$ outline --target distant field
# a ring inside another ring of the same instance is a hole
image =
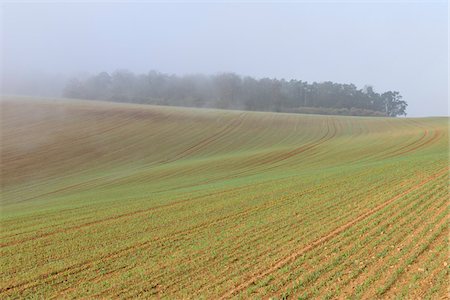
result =
[[[448,118],[378,118],[323,116],[193,109],[82,101],[6,98],[1,103],[1,179],[0,298],[191,298],[195,299],[254,298],[368,298],[446,298],[449,279],[448,251],[449,227],[449,156]]]

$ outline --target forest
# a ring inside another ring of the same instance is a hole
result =
[[[347,84],[335,83],[330,81],[309,83],[301,80],[293,80],[265,78],[258,79],[247,76],[240,76],[234,73],[222,73],[214,75],[195,74],[180,76],[151,71],[146,74],[138,74],[125,70],[118,70],[111,73],[104,72],[83,78],[73,78],[69,80],[63,92],[65,97],[71,98],[160,105],[244,110],[339,115],[378,116],[397,117],[406,114],[407,103],[397,91],[376,92],[372,86],[367,85],[360,89],[353,84]]]

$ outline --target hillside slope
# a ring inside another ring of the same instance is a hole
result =
[[[351,296],[367,298],[396,296],[412,298],[445,296],[448,279],[447,255],[448,235],[448,118],[399,119],[302,115],[193,109],[96,102],[16,98],[5,98],[1,103],[1,267],[0,297],[78,297],[111,298],[146,297],[180,298],[281,297],[327,298]]]

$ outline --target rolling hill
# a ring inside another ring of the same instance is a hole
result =
[[[214,299],[259,297],[318,298],[437,298],[447,296],[449,219],[448,208],[448,118],[377,118],[306,115],[163,107],[75,100],[4,97],[1,103],[1,193],[0,298],[36,297],[41,298],[197,298]]]

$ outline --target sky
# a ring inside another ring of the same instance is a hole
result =
[[[142,73],[152,70],[178,74],[231,72],[257,77],[296,79],[311,82],[333,81],[340,83],[353,83],[361,88],[365,85],[373,85],[376,91],[398,90],[408,103],[408,116],[429,116],[448,115],[448,1],[344,2],[267,2],[197,2],[183,3],[131,2],[98,2],[94,3],[54,2],[27,3],[23,2],[2,2],[1,7],[1,73],[3,80],[19,80],[45,74],[57,81],[75,74],[92,73],[122,69]]]

